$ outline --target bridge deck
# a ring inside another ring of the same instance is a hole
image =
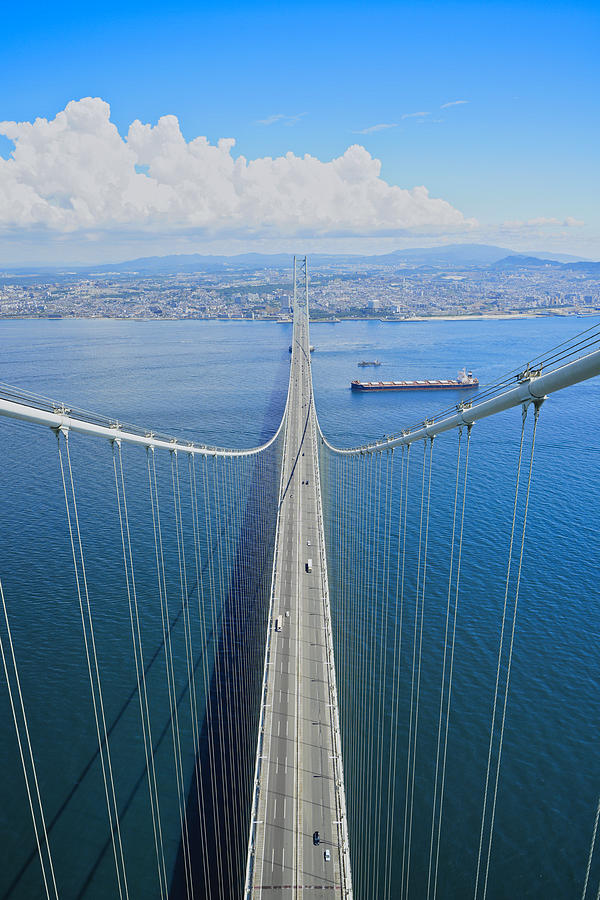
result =
[[[250,840],[247,897],[290,898],[325,890],[328,896],[351,896],[335,679],[326,578],[324,538],[320,504],[316,425],[313,409],[307,323],[301,316],[295,327],[288,417],[284,448],[282,482],[273,587],[272,614],[267,642],[266,689],[263,695],[262,733],[259,737],[256,818]],[[314,844],[313,835],[318,830],[321,842]],[[312,559],[312,571],[307,571],[307,560]],[[277,618],[282,631],[274,630]]]

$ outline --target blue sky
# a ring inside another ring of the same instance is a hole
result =
[[[341,157],[350,145],[359,144],[381,163],[380,180],[407,190],[422,185],[476,226],[390,228],[387,219],[377,228],[371,219],[348,230],[315,226],[310,218],[296,230],[306,241],[386,248],[448,241],[493,242],[522,248],[555,249],[600,258],[599,178],[598,173],[600,58],[600,3],[444,3],[304,4],[244,3],[216,6],[197,3],[95,3],[5,7],[1,50],[0,119],[24,123],[41,116],[51,120],[72,101],[95,96],[110,104],[110,117],[124,139],[133,120],[154,125],[162,115],[176,116],[185,141],[205,135],[211,144],[223,137],[236,138],[231,154],[249,159],[309,154],[324,162]],[[254,221],[248,230],[239,217],[234,228],[222,222],[198,229],[191,221],[163,225],[171,249],[281,247],[273,227],[263,235]],[[10,220],[0,234],[18,254],[35,254],[36,243],[53,243],[52,226]],[[97,255],[115,252],[109,219],[87,228],[86,244]],[[60,227],[59,242],[65,257],[81,255],[80,225]],[[137,225],[132,220],[120,242],[129,251],[138,240]],[[7,159],[14,142],[0,137],[0,153]],[[286,223],[281,239],[293,240],[293,229]]]

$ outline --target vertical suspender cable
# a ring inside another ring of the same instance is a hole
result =
[[[599,820],[600,816],[600,797],[599,795],[595,818],[589,854],[586,869],[584,884],[582,894],[582,900],[586,900],[590,872],[595,846]],[[600,885],[599,887],[599,893],[600,891]]]
[[[358,629],[357,620],[359,563],[357,554],[358,538],[361,527],[360,486],[362,482],[360,475],[361,457],[352,457],[351,458],[351,483],[352,493],[351,519],[353,526],[348,535],[349,549],[346,565],[348,582],[349,626],[349,638],[351,650],[351,664],[348,668],[348,686],[346,704],[348,712],[347,716],[348,726],[348,755],[351,774],[357,772],[356,746],[355,741],[357,728],[350,726],[350,715],[354,720],[354,711],[356,707],[357,693],[356,679],[350,673],[358,672]],[[359,836],[356,830],[356,801],[358,777],[352,776],[347,788],[349,827],[349,838],[354,848],[354,869],[355,871],[359,844]],[[346,526],[350,530],[350,521]]]
[[[230,458],[227,462],[229,471],[227,481],[231,505],[234,516],[230,592],[233,610],[233,626],[230,630],[230,636],[234,730],[231,750],[236,761],[235,777],[237,781],[237,798],[235,802],[237,813],[236,825],[237,869],[237,876],[240,880],[243,857],[244,832],[246,824],[245,807],[245,737],[247,706],[242,704],[243,686],[240,664],[245,650],[241,625],[243,597],[247,595],[243,587],[243,567],[241,563],[240,555],[243,551],[243,522],[245,511],[244,498],[238,480],[238,471],[234,460]],[[258,559],[260,572],[262,566],[262,559]]]
[[[221,496],[221,478],[219,468],[220,458],[216,455],[214,459],[215,479],[215,494],[218,515],[222,524],[223,539],[219,545],[219,580],[221,596],[221,633],[219,639],[219,654],[222,664],[218,687],[219,707],[219,741],[221,760],[222,796],[225,812],[225,843],[228,871],[231,875],[234,870],[233,856],[232,809],[233,805],[231,792],[232,788],[226,766],[226,749],[224,741],[225,722],[230,720],[229,686],[228,681],[228,662],[226,648],[227,630],[229,626],[227,595],[227,585],[225,572],[228,560],[228,529],[224,524],[227,519],[227,510]]]
[[[198,757],[199,749],[199,723],[198,718],[193,639],[189,608],[189,598],[185,552],[184,528],[181,499],[180,481],[177,451],[171,451],[171,469],[176,537],[178,556],[181,599],[181,608],[183,621],[187,679],[189,698],[192,739],[192,754],[200,835],[205,883],[210,894],[210,884],[207,867],[207,838],[205,827],[204,807]],[[183,775],[184,798],[187,806],[187,797],[185,793],[185,772]]]
[[[259,568],[254,578],[250,578],[250,569],[246,556],[248,549],[248,534],[250,523],[252,490],[249,476],[242,480],[240,469],[245,467],[245,461],[241,463],[231,460],[230,465],[235,489],[232,495],[232,501],[238,512],[235,577],[236,630],[233,636],[236,698],[235,702],[236,718],[240,720],[238,728],[239,766],[238,764],[240,823],[240,886],[243,879],[245,839],[249,826],[250,804],[249,780],[251,764],[247,749],[252,743],[251,727],[253,674],[254,670],[251,645],[252,635],[248,625],[256,620],[259,591],[262,587],[266,560],[270,547],[270,533],[261,555]],[[267,490],[266,498],[268,503],[270,480],[270,450],[265,452],[265,482]]]
[[[214,552],[220,553],[219,542],[219,529],[215,523],[215,544],[213,540],[212,515],[213,511],[210,495],[209,470],[208,457],[204,457],[204,470],[203,474],[204,490],[204,503],[205,519],[208,536],[207,544],[210,549],[208,559],[209,587],[211,618],[211,625],[213,637],[214,655],[213,668],[214,678],[218,679],[220,671],[215,579],[214,566]],[[214,835],[220,835],[217,804],[218,792],[217,779],[218,775],[215,748],[215,732],[217,697],[213,699],[210,689],[207,694],[207,712],[212,800]],[[217,845],[215,854],[220,898],[224,898],[224,878],[220,846]]]
[[[120,527],[124,567],[136,676],[147,775],[160,894],[162,899],[168,895],[168,889],[158,791],[147,689],[133,561],[133,557],[127,505],[121,447],[121,443],[112,441],[112,455],[118,515]],[[118,451],[119,463],[118,470],[115,450],[115,443]]]
[[[190,511],[192,522],[192,534],[194,554],[195,578],[195,585],[198,602],[198,626],[200,634],[202,681],[205,699],[207,690],[207,674],[206,670],[208,650],[204,620],[201,555],[199,546],[198,523],[194,460],[193,454],[188,454],[188,480],[190,491]],[[205,789],[200,741],[201,725],[201,716],[199,716],[194,672],[195,663],[192,655],[192,674],[194,690],[195,742],[195,752],[194,775],[195,775],[202,842],[204,881],[207,897],[211,898],[212,890],[210,872],[206,815]],[[192,631],[190,622],[190,637]]]
[[[455,591],[449,672],[447,694],[447,704],[440,788],[439,811],[436,842],[435,867],[433,890],[434,900],[437,894],[440,844],[445,783],[448,738],[452,688],[453,680],[456,627],[461,569],[464,522],[468,476],[468,469],[471,433],[472,426],[468,426],[464,473],[461,516],[459,538],[458,557],[456,570]]]
[[[352,749],[352,770],[357,773],[360,771],[359,742],[360,691],[362,674],[362,649],[363,643],[362,626],[363,618],[362,614],[363,598],[362,581],[364,569],[364,555],[366,503],[366,457],[362,454],[356,458],[355,484],[358,496],[356,525],[353,538],[353,569],[355,576],[353,587],[353,627],[354,669],[357,675],[352,684],[352,705],[357,724],[352,731],[351,743]],[[351,809],[352,827],[354,831],[354,883],[359,887],[359,875],[362,863],[363,850],[359,822],[359,806],[361,779],[357,777],[352,785],[351,800]]]
[[[129,896],[121,836],[119,817],[105,717],[103,699],[85,567],[84,555],[82,546],[68,438],[68,432],[62,433],[66,453],[69,485],[68,491],[61,442],[61,430],[57,429],[57,434],[59,459],[77,591],[82,623],[85,651],[91,690],[93,707],[103,778],[119,894],[121,898]],[[69,499],[73,508],[71,515]]]
[[[225,625],[225,595],[223,583],[223,512],[221,507],[218,471],[218,458],[215,454],[210,465],[212,478],[211,511],[214,516],[216,534],[216,566],[213,570],[215,599],[218,591],[219,606],[218,611],[215,604],[215,673],[214,682],[215,704],[213,724],[213,733],[219,763],[220,777],[217,782],[217,794],[214,801],[217,806],[217,825],[219,837],[216,851],[225,872],[232,873],[231,859],[229,858],[225,869],[224,861],[226,855],[230,857],[231,849],[229,830],[229,805],[227,797],[228,788],[226,775],[223,736],[223,725],[225,716],[223,695],[224,686],[223,629]],[[224,836],[221,830],[221,814],[223,814]]]
[[[447,601],[443,650],[443,659],[441,679],[435,769],[430,843],[428,869],[427,894],[427,900],[429,900],[431,888],[433,852],[437,810],[438,782],[445,690],[446,669],[448,653],[448,641],[452,587],[455,544],[457,510],[458,504],[459,482],[461,451],[462,427],[458,432],[454,499],[451,532]]]
[[[364,455],[359,455],[356,461],[357,471],[355,475],[358,496],[357,519],[357,527],[355,528],[353,553],[356,576],[354,585],[353,614],[354,625],[353,630],[353,642],[355,650],[355,670],[358,674],[352,685],[352,706],[358,723],[360,714],[361,686],[364,676],[362,671],[363,653],[363,608],[364,598],[363,581],[365,565],[364,550],[366,539],[367,475],[367,464],[368,458]],[[354,842],[355,852],[354,867],[355,883],[359,888],[363,856],[363,839],[360,828],[360,800],[362,779],[357,777],[352,792],[352,822],[355,838]],[[360,746],[359,742],[361,731],[360,727],[354,727],[352,734],[352,746],[353,772],[361,772]]]
[[[236,701],[237,693],[236,666],[237,655],[239,651],[236,646],[236,629],[238,600],[236,582],[237,550],[240,530],[239,517],[242,504],[237,502],[232,488],[233,482],[232,461],[225,456],[222,463],[226,473],[223,482],[224,503],[226,511],[231,510],[231,526],[227,529],[228,541],[228,560],[229,582],[228,590],[230,617],[225,634],[226,647],[229,674],[227,679],[228,689],[228,731],[230,744],[229,753],[235,755],[235,765],[231,767],[232,797],[232,827],[235,844],[233,848],[234,858],[235,883],[241,880],[241,869],[243,849],[243,833],[242,770],[243,759],[240,749],[240,740],[239,705]]]
[[[500,733],[498,748],[488,844],[483,895],[484,900],[487,893],[489,871],[497,797],[502,752],[508,694],[509,689],[518,603],[521,578],[530,492],[537,427],[541,402],[535,402],[535,407],[528,476],[525,498],[520,549],[514,600],[509,649],[504,694],[502,705],[502,711]]]
[[[356,822],[356,799],[358,778],[354,775],[357,770],[355,735],[357,729],[353,726],[357,695],[356,679],[352,676],[358,669],[358,630],[357,619],[359,562],[357,552],[359,535],[361,528],[360,486],[362,482],[360,475],[361,456],[350,456],[350,462],[348,504],[348,511],[344,526],[347,532],[346,543],[346,554],[342,562],[341,580],[346,583],[348,618],[348,627],[349,657],[347,664],[347,686],[345,704],[346,709],[347,755],[348,761],[345,769],[353,774],[347,785],[347,803],[349,838],[354,848],[354,869],[355,871],[359,842],[359,836],[355,830]]]
[[[45,892],[47,900],[58,900],[58,894],[51,851],[48,836],[29,730],[10,626],[2,584],[0,580],[0,596],[8,645],[8,650],[5,654],[4,641],[0,632],[0,653],[2,660],[19,751],[38,852]],[[8,667],[7,654],[10,650],[10,656],[18,700],[16,705]],[[27,762],[25,755],[19,722],[19,714],[22,721],[27,751]],[[31,771],[31,778],[28,771],[28,764]],[[41,850],[45,847],[45,853]]]
[[[425,488],[426,454],[427,445],[425,440],[423,446],[422,474],[421,479],[421,495],[419,521],[419,530],[416,577],[415,607],[413,625],[413,646],[411,676],[408,740],[407,757],[403,840],[401,881],[401,900],[405,895],[406,890],[405,885],[408,881],[407,868],[407,841],[409,825],[409,804],[412,762],[413,722],[415,676],[417,657],[417,646],[421,561],[423,519]]]
[[[527,410],[527,406],[524,405],[522,411],[522,423],[516,477],[511,530],[508,553],[504,601],[498,654],[497,667],[490,732],[486,776],[484,790],[476,875],[474,894],[475,900],[477,899],[478,892],[484,833],[492,755],[500,677],[500,673],[505,630],[510,576],[515,529],[522,458]]]
[[[169,615],[164,557],[155,456],[154,448],[147,450],[147,466],[152,514],[158,589],[165,658],[165,667],[170,714],[175,774],[186,887],[187,900],[192,900],[193,893],[188,824],[185,796],[177,698],[173,660],[173,652],[169,622]]]
[[[422,574],[421,581],[420,619],[418,660],[413,741],[413,752],[410,808],[409,829],[407,851],[406,895],[408,899],[409,888],[412,830],[415,787],[415,778],[417,754],[417,744],[419,717],[420,694],[422,663],[422,648],[425,608],[425,595],[427,571],[429,524],[430,516],[431,484],[434,438],[430,438],[429,443],[430,452],[429,457],[428,485],[427,492],[425,531]]]
[[[341,693],[341,708],[343,735],[343,755],[348,758],[350,766],[354,765],[349,753],[351,744],[351,716],[352,698],[350,678],[355,666],[353,618],[354,597],[353,584],[355,565],[351,552],[353,534],[350,523],[356,521],[351,510],[351,499],[354,494],[353,474],[356,461],[354,457],[341,457],[344,473],[344,504],[340,522],[342,550],[338,568],[338,585],[343,594],[343,606],[344,638],[340,640],[339,659],[344,668],[343,687]],[[348,791],[348,785],[346,785],[346,796]],[[347,802],[347,816],[349,807]]]
[[[375,829],[375,843],[377,851],[373,873],[371,894],[375,897],[380,897],[379,883],[380,871],[385,862],[381,853],[381,818],[383,798],[383,773],[385,704],[388,621],[389,587],[389,555],[391,510],[390,509],[391,487],[391,478],[393,462],[393,450],[387,452],[385,472],[385,490],[383,538],[382,542],[383,554],[380,624],[378,645],[379,659],[378,683],[377,736],[375,755],[376,766],[375,801],[376,808]]]
[[[371,554],[369,567],[371,587],[368,608],[370,633],[368,647],[369,662],[368,685],[369,700],[365,705],[368,713],[367,744],[367,756],[368,764],[366,781],[367,793],[365,812],[364,835],[368,834],[369,827],[373,827],[376,815],[375,802],[375,785],[376,781],[374,751],[375,709],[374,694],[377,688],[376,669],[378,596],[379,580],[379,569],[378,562],[380,543],[379,539],[381,522],[381,484],[382,452],[375,454],[375,488],[374,515],[372,521],[370,538]],[[375,842],[370,842],[365,879],[365,889],[367,893],[372,880],[372,872],[377,856],[378,849]]]
[[[390,760],[388,778],[388,811],[386,829],[386,875],[384,899],[390,900],[392,884],[395,813],[396,797],[399,701],[403,620],[404,616],[404,583],[406,540],[406,523],[410,450],[410,444],[402,449],[400,476],[400,491],[397,548],[393,653],[392,661],[394,669],[392,687],[390,735],[391,739]],[[406,456],[406,475],[405,472],[405,454]]]
[[[360,645],[361,652],[359,686],[360,692],[359,708],[361,713],[361,727],[357,731],[357,738],[360,755],[360,770],[362,774],[358,795],[358,810],[361,857],[360,859],[359,884],[363,884],[366,891],[366,872],[371,851],[365,838],[366,834],[368,777],[366,732],[367,726],[368,688],[369,636],[368,620],[371,597],[369,593],[373,512],[374,507],[373,500],[374,495],[373,482],[374,456],[370,454],[365,458],[366,480],[366,496],[362,545],[363,561],[361,569],[361,586],[360,595],[361,613],[359,621],[363,633]]]
[[[351,712],[354,706],[355,694],[355,686],[349,673],[357,671],[355,614],[357,566],[355,550],[356,533],[360,524],[360,517],[353,514],[355,508],[352,504],[352,498],[356,504],[358,489],[356,474],[357,457],[352,456],[349,460],[349,478],[347,510],[343,525],[346,534],[344,555],[340,571],[340,581],[345,587],[346,592],[348,656],[346,663],[346,691],[343,703],[346,713],[346,744],[345,757],[347,758],[346,769],[352,773],[355,771],[354,743],[354,730],[351,726]],[[351,777],[346,787],[348,823],[350,841],[353,837],[354,817],[354,800],[356,779]],[[350,530],[350,522],[355,526]]]

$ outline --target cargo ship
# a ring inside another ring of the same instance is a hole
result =
[[[360,367],[375,366],[380,366],[381,364],[380,360],[368,361],[363,360],[358,363],[359,368]]]
[[[458,375],[457,379],[447,379],[404,381],[361,382],[357,380],[351,381],[351,389],[358,391],[387,391],[410,390],[452,390],[478,387],[479,381],[472,373],[463,369]]]

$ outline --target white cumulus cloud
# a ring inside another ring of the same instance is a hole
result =
[[[0,132],[16,144],[9,159],[0,159],[0,229],[43,229],[64,232],[122,229],[161,232],[196,230],[208,234],[376,234],[408,231],[466,229],[476,224],[444,200],[430,197],[426,187],[399,188],[381,178],[381,163],[359,144],[352,145],[340,156],[326,162],[307,154],[301,157],[290,152],[278,158],[264,157],[251,160],[233,154],[235,139],[223,138],[212,145],[205,136],[186,141],[175,116],[164,116],[154,125],[134,121],[124,139],[110,119],[110,105],[98,98],[87,98],[69,103],[53,120],[37,119],[33,122],[0,122]]]

